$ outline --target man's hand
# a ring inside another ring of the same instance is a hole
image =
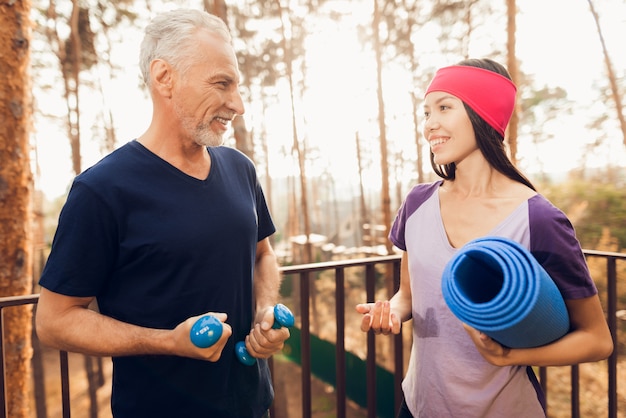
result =
[[[288,328],[282,327],[278,329],[272,328],[275,320],[274,315],[274,306],[269,306],[257,312],[255,324],[245,340],[246,349],[251,356],[257,358],[268,358],[275,354],[283,349],[285,341],[289,338],[290,334]]]
[[[180,324],[172,331],[174,342],[176,348],[172,354],[215,362],[219,360],[229,337],[232,335],[232,328],[226,323],[227,315],[224,313],[207,313],[199,316],[189,318]],[[219,339],[213,344],[205,348],[198,347],[192,343],[190,335],[191,330],[196,321],[206,315],[212,315],[221,321],[222,333]]]

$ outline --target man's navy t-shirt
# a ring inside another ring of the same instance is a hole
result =
[[[226,313],[233,332],[219,361],[215,363],[172,356],[138,356],[114,358],[112,407],[115,417],[259,417],[270,405],[273,395],[267,361],[259,361],[253,366],[242,365],[235,357],[233,344],[244,339],[251,329],[253,306],[253,275],[257,242],[271,235],[275,230],[252,162],[239,151],[226,147],[209,148],[212,163],[209,176],[203,181],[187,175],[149,151],[136,141],[130,141],[75,178],[61,215],[49,258],[40,281],[41,286],[58,293],[73,296],[96,296],[100,311],[105,315],[140,326],[164,329],[172,329],[187,318],[209,311]]]

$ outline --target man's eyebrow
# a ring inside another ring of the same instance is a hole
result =
[[[214,73],[209,76],[208,79],[213,81],[216,80],[225,80],[229,81],[233,80],[233,76],[225,73]]]
[[[240,78],[240,77],[232,74],[226,73],[217,73],[212,75],[207,79],[211,82],[225,81],[232,84],[237,83],[239,82]]]

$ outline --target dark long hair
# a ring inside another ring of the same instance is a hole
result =
[[[508,157],[504,144],[504,138],[492,127],[472,109],[464,102],[463,102],[474,131],[478,147],[488,162],[492,167],[512,180],[519,182],[527,186],[533,190],[537,190],[534,186],[512,163]],[[485,58],[481,59],[469,59],[461,61],[456,65],[472,66],[492,71],[510,79],[512,79],[505,67],[495,61]],[[430,156],[431,164],[435,173],[440,177],[446,180],[455,180],[456,163],[452,163],[443,165],[439,165],[434,162],[434,155],[431,151]]]

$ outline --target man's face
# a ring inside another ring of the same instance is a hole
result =
[[[191,64],[185,73],[178,72],[172,98],[175,115],[180,124],[183,137],[191,139],[198,144],[204,146],[220,146],[223,142],[223,134],[227,130],[228,124],[236,115],[244,114],[243,102],[239,92],[239,73],[236,58],[232,46],[217,36],[201,30],[197,35],[198,44],[196,49],[197,53],[191,58]]]

